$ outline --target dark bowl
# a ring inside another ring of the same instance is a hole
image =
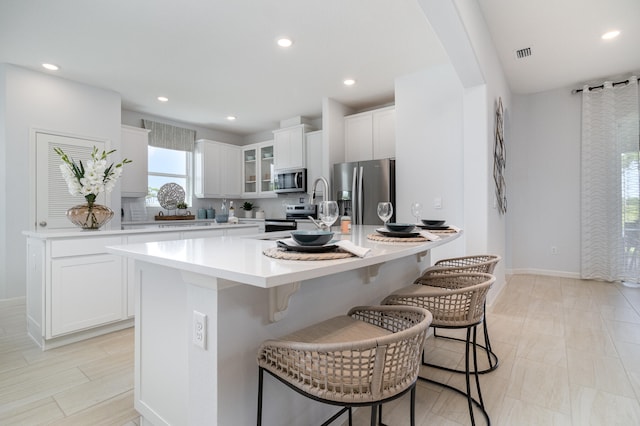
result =
[[[422,222],[424,225],[431,226],[443,226],[445,222],[445,220],[427,220],[423,219]]]
[[[306,246],[318,246],[323,245],[329,242],[333,238],[334,233],[330,231],[316,230],[299,230],[297,231],[292,231],[291,234],[292,237],[298,244]]]
[[[394,232],[408,232],[412,231],[415,227],[415,225],[413,224],[401,223],[386,223],[385,225],[388,230]]]

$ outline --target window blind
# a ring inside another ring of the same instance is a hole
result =
[[[187,129],[143,119],[143,127],[148,130],[150,130],[149,137],[149,145],[161,148],[192,152],[194,149],[196,132],[193,130]]]

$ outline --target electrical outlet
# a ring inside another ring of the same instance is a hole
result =
[[[436,197],[435,199],[434,197],[434,208],[439,209],[443,208],[442,207],[442,199],[440,197]]]
[[[558,250],[556,246],[552,246],[551,249],[551,254],[554,255],[558,254]]]
[[[194,310],[193,313],[193,344],[205,350],[206,350],[206,342],[207,326],[206,321],[207,317],[206,315]]]

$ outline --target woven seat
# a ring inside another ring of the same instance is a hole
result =
[[[263,376],[265,371],[296,391],[315,400],[344,407],[324,424],[328,424],[348,410],[351,425],[351,406],[371,406],[371,425],[377,424],[377,416],[382,417],[381,404],[411,391],[411,424],[415,425],[415,384],[418,376],[425,337],[432,318],[431,314],[422,308],[403,306],[367,306],[352,308],[347,315],[333,318],[290,334],[281,338],[264,341],[258,351],[257,361],[259,366],[258,426],[262,421],[262,400]]]
[[[423,272],[422,276],[414,281],[415,284],[432,285],[435,283],[427,284],[428,280],[423,280],[427,277],[434,275],[477,272],[492,274],[497,264],[502,258],[497,255],[481,254],[461,257],[442,259]],[[484,345],[479,345],[486,353],[488,364],[488,368],[477,371],[481,374],[490,372],[496,369],[499,364],[499,359],[492,349],[489,337],[487,318],[483,322]],[[430,366],[451,372],[464,373],[463,371],[433,364],[426,364]],[[454,340],[463,341],[463,339],[448,336],[438,335],[436,327],[434,329],[434,336]],[[443,282],[442,285],[450,285],[455,288],[455,282]]]
[[[388,296],[382,301],[382,305],[404,305],[421,307],[430,311],[433,316],[431,325],[435,327],[455,329],[466,329],[465,366],[466,392],[453,387],[447,384],[421,377],[420,379],[446,387],[467,397],[472,425],[475,424],[472,404],[478,406],[489,423],[490,419],[484,407],[477,368],[477,355],[476,334],[477,326],[484,321],[486,295],[495,280],[494,275],[483,273],[460,273],[454,274],[431,275],[423,278],[422,284],[413,284],[400,289]],[[472,373],[475,378],[478,400],[473,399],[471,394],[470,379]],[[471,348],[473,348],[473,358],[474,368],[472,372],[469,365]]]

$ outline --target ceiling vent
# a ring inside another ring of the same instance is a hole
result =
[[[522,59],[528,57],[532,55],[532,52],[531,47],[527,47],[527,48],[520,49],[515,51],[515,55],[516,59]]]

